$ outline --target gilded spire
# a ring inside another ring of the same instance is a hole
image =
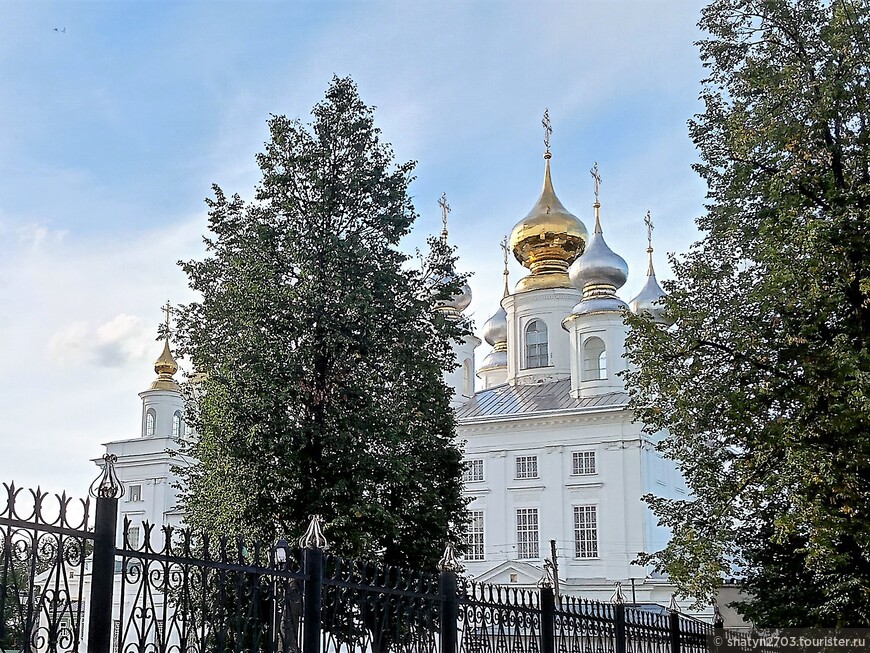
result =
[[[442,211],[442,225],[441,240],[446,244],[448,235],[447,223],[448,219],[448,213],[452,210],[446,200],[446,193],[442,193],[438,203]]]
[[[505,234],[500,244],[503,254],[503,277],[504,281],[503,294],[503,298],[509,296],[509,281],[508,258],[509,253],[508,244],[508,236]]]
[[[653,251],[652,242],[652,232],[654,228],[651,217],[650,211],[648,210],[644,219],[644,222],[646,226],[648,245],[647,249],[648,257],[648,269],[647,276],[654,276],[653,260],[652,255]]]
[[[162,352],[154,364],[154,369],[157,374],[157,378],[151,385],[149,389],[154,390],[172,390],[176,391],[181,390],[173,377],[179,369],[176,361],[172,355],[169,345],[169,327],[171,311],[171,304],[167,299],[167,303],[160,309],[165,313],[164,330],[164,347]]]
[[[544,128],[545,166],[543,188],[537,201],[527,215],[514,226],[510,236],[510,247],[516,259],[532,273],[517,282],[516,291],[523,292],[548,288],[567,288],[572,286],[567,274],[568,266],[584,251],[589,236],[585,225],[562,205],[553,188],[550,169],[550,137],[552,130],[548,111],[545,110],[542,124]]]

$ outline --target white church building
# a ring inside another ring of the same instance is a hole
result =
[[[626,369],[624,311],[645,312],[664,328],[668,325],[656,301],[663,295],[654,273],[650,246],[646,286],[629,304],[616,294],[628,277],[627,264],[605,243],[596,177],[592,232],[559,201],[552,185],[549,148],[545,154],[543,190],[529,213],[513,227],[508,248],[529,273],[510,291],[505,270],[502,304],[482,328],[481,335],[492,349],[475,371],[474,350],[482,341],[473,335],[454,347],[459,368],[444,378],[455,391],[453,404],[467,462],[465,482],[470,520],[464,564],[467,573],[483,582],[532,587],[540,580],[545,560],[555,554],[560,592],[608,601],[620,582],[627,602],[669,604],[674,586],[632,562],[638,554],[663,548],[668,536],[641,499],[647,493],[674,498],[687,496],[683,480],[670,461],[663,460],[655,450],[656,438],[644,433],[628,408],[628,395],[619,373]],[[157,377],[142,394],[141,432],[133,438],[106,443],[106,451],[117,456],[116,472],[127,490],[120,502],[119,522],[181,524],[184,515],[177,509],[172,466],[185,462],[170,455],[184,431],[182,392],[174,378],[178,368],[167,343],[155,366]],[[440,308],[459,318],[472,300],[468,286]],[[133,545],[142,534],[136,524],[127,534]]]

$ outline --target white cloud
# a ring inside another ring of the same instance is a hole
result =
[[[49,359],[61,365],[79,365],[85,363],[103,367],[120,367],[128,363],[147,360],[148,346],[153,339],[153,331],[146,326],[140,317],[120,313],[107,322],[94,326],[84,322],[72,322],[53,334],[48,341]]]

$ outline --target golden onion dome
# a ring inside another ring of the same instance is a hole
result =
[[[552,183],[550,169],[550,152],[545,155],[545,169],[543,187],[540,197],[527,215],[514,226],[510,236],[510,247],[515,257],[522,265],[530,270],[531,274],[520,280],[515,288],[517,292],[546,288],[572,288],[567,272],[569,265],[584,252],[589,237],[587,229],[581,220],[567,210],[555,194]]]
[[[178,365],[171,353],[169,346],[168,339],[165,339],[163,351],[154,364],[154,369],[158,376],[148,389],[155,390],[168,390],[179,391],[180,387],[173,377],[178,370]]]

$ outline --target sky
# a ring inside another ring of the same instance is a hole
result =
[[[473,273],[471,312],[478,329],[498,307],[502,284],[500,241],[537,201],[543,176],[542,113],[547,107],[552,121],[552,180],[560,200],[592,230],[592,164],[597,161],[601,175],[601,218],[606,240],[629,264],[630,278],[619,294],[627,301],[642,288],[645,272],[645,211],[652,213],[658,279],[668,279],[667,253],[683,253],[700,237],[693,222],[702,213],[706,187],[690,167],[699,158],[687,134],[686,120],[702,110],[698,97],[704,72],[695,45],[701,3],[694,0],[379,1],[53,2],[6,0],[0,10],[0,341],[7,368],[0,392],[0,481],[83,497],[98,470],[90,460],[103,454],[102,443],[138,436],[141,416],[139,393],[148,387],[161,346],[155,339],[163,302],[184,303],[195,298],[177,261],[203,258],[207,198],[213,185],[250,199],[259,177],[254,155],[263,149],[270,113],[308,120],[333,75],[351,75],[399,161],[418,161],[411,191],[420,218],[402,248],[411,253],[440,228],[439,196],[445,191],[451,208],[448,238],[458,249],[460,271]],[[511,284],[526,271],[511,261]],[[489,350],[485,344],[477,349],[478,362]]]

